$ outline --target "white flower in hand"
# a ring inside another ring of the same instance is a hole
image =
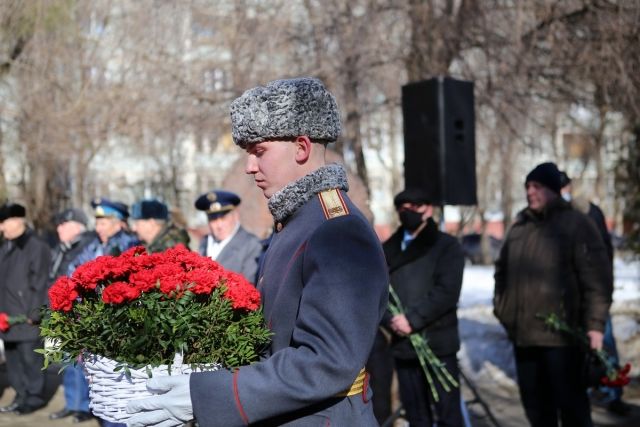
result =
[[[149,426],[168,427],[179,426],[193,419],[193,410],[190,395],[190,375],[178,375],[176,376],[156,377],[148,380],[146,385],[149,391],[158,395],[149,398],[130,401],[127,406],[127,412],[135,415],[127,420],[127,427],[138,427]]]

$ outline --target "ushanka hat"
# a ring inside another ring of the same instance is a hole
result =
[[[169,217],[169,212],[166,204],[155,199],[145,199],[133,204],[131,210],[131,218],[134,220],[140,220],[153,219],[166,221]]]
[[[230,107],[233,141],[243,149],[248,145],[271,139],[286,138],[293,138],[304,135],[317,142],[335,142],[341,131],[340,114],[334,97],[325,87],[321,81],[315,78],[305,77],[272,81],[265,86],[259,86],[249,90],[232,102]]]
[[[15,203],[7,203],[0,207],[0,223],[7,219],[12,218],[22,218],[26,217],[26,211],[25,207],[19,204]]]

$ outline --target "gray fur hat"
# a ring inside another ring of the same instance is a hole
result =
[[[283,79],[270,82],[265,86],[259,86],[249,90],[232,102],[230,107],[233,141],[243,149],[249,144],[256,143],[269,139],[294,137],[305,135],[312,140],[327,142],[335,142],[341,132],[340,114],[334,97],[325,87],[321,81],[315,78],[303,77],[305,78]]]

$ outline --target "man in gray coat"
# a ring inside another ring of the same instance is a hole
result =
[[[203,211],[207,214],[208,224],[210,232],[200,243],[199,253],[213,259],[227,269],[244,275],[251,283],[255,283],[259,260],[263,247],[258,237],[248,232],[241,226],[239,214],[237,208],[241,201],[240,197],[233,192],[218,190],[212,190],[200,196],[195,202],[196,209]]]
[[[138,413],[129,420],[129,426],[158,425],[178,425],[195,417],[201,427],[268,426],[335,426],[368,427],[377,425],[372,409],[371,395],[364,366],[388,300],[388,275],[381,245],[370,224],[347,196],[346,171],[338,164],[325,164],[326,145],[336,140],[340,131],[339,111],[333,97],[319,80],[310,77],[277,81],[247,91],[231,105],[232,132],[235,143],[247,151],[246,172],[252,175],[265,196],[275,221],[275,231],[259,273],[258,287],[261,292],[265,318],[273,333],[272,344],[262,361],[231,371],[225,370],[149,380],[147,387],[161,393],[158,397],[129,402],[128,411]]]
[[[8,331],[0,333],[0,337],[4,342],[9,383],[16,393],[15,399],[10,405],[0,408],[0,412],[14,412],[20,415],[32,413],[46,404],[43,393],[44,389],[45,373],[42,369],[44,357],[33,350],[43,347],[38,324],[41,317],[41,310],[47,303],[48,274],[51,260],[50,248],[26,224],[26,209],[18,204],[10,203],[0,208],[0,229],[5,240],[0,248],[0,311],[12,316],[23,316],[26,322],[11,326]]]

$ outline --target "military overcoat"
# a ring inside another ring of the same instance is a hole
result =
[[[335,426],[368,427],[377,425],[370,402],[371,392],[364,383],[363,392],[347,397],[341,396],[352,384],[365,364],[380,320],[388,301],[388,279],[385,261],[381,246],[371,226],[342,190],[329,190],[329,200],[339,200],[338,206],[327,206],[318,194],[314,194],[288,217],[275,225],[275,232],[260,272],[258,286],[263,298],[265,318],[274,335],[270,349],[263,361],[231,371],[191,374],[191,397],[196,418],[202,427],[265,426]]]

